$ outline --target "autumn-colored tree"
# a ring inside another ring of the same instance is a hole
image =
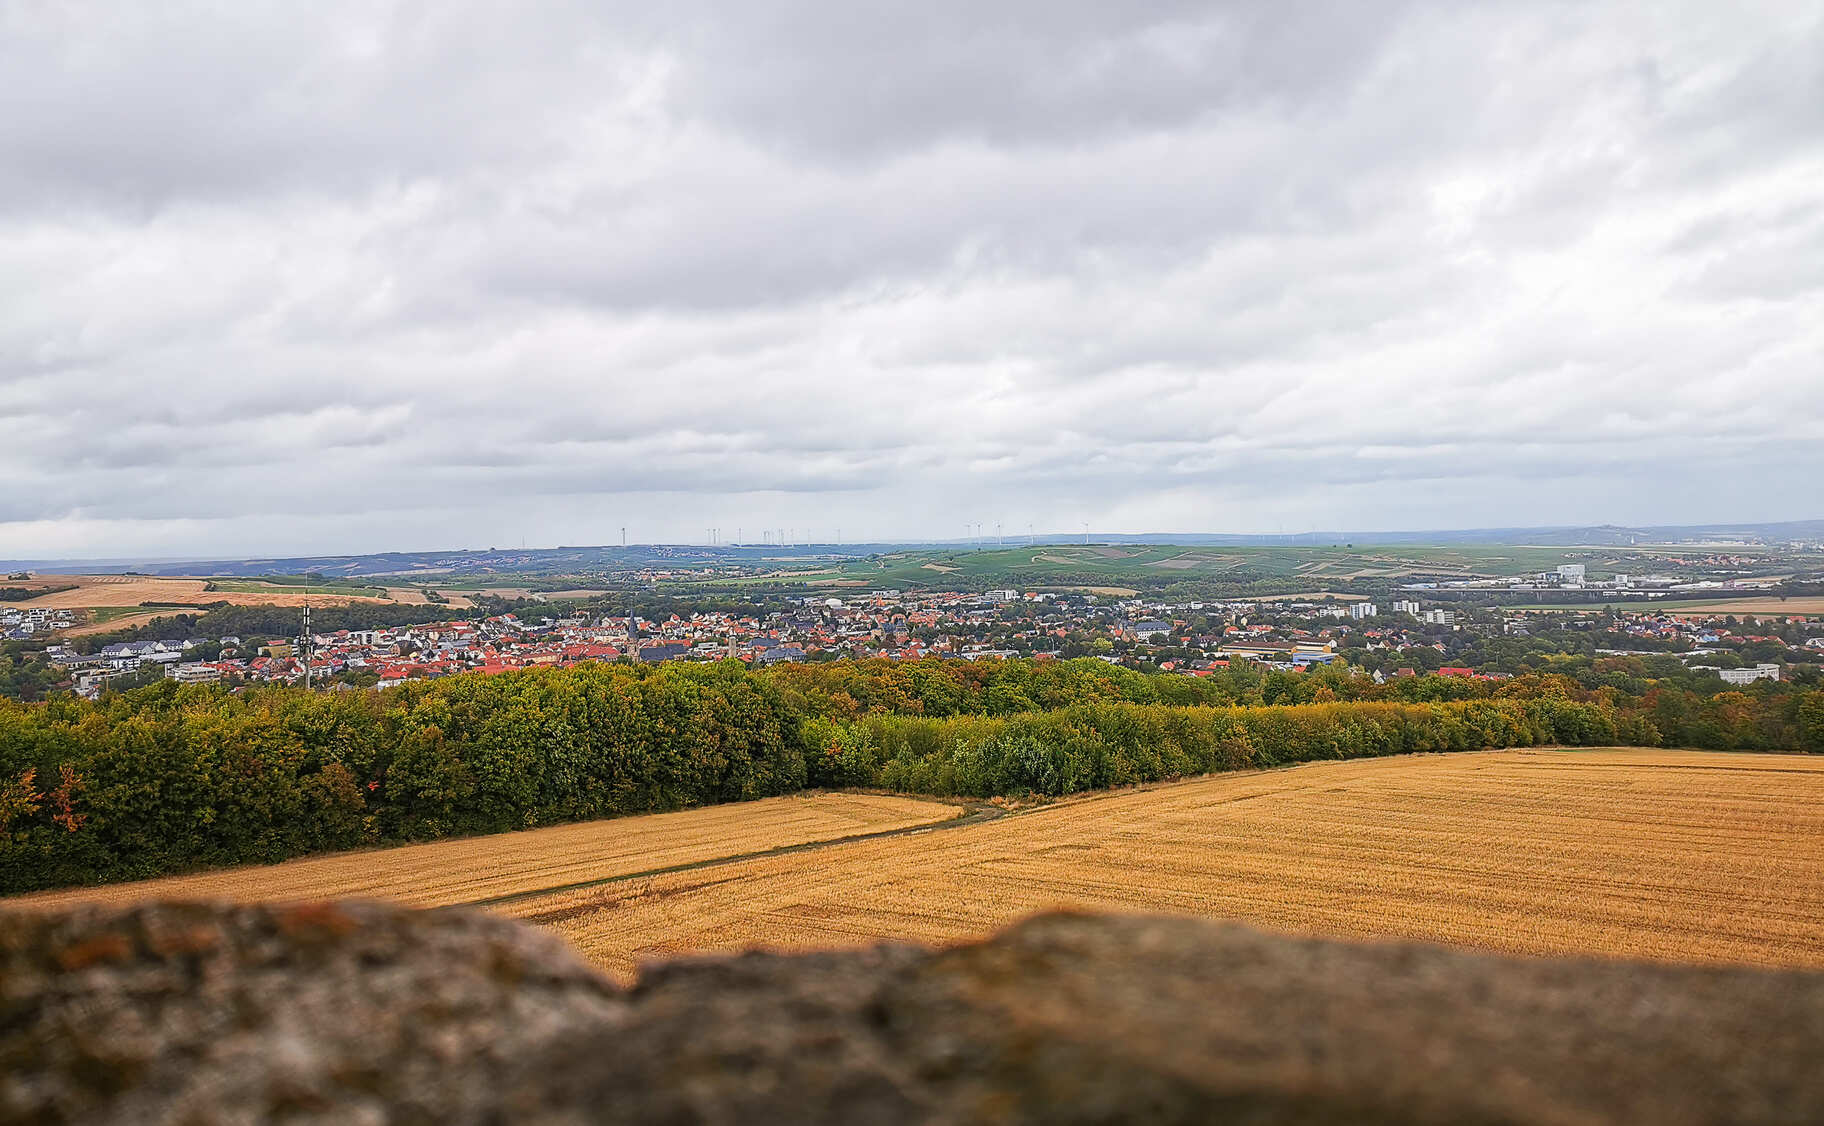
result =
[[[45,795],[44,803],[49,812],[51,821],[66,832],[73,833],[79,830],[88,818],[88,814],[77,812],[75,807],[78,795],[86,788],[81,778],[67,762],[59,767],[59,785]]]
[[[15,822],[30,816],[39,808],[41,796],[35,788],[36,768],[27,768],[13,781],[0,785],[0,837],[9,832]]]

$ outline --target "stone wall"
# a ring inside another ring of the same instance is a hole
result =
[[[1043,916],[977,945],[936,952],[901,946],[854,952],[679,961],[651,969],[629,990],[600,977],[549,935],[479,913],[414,913],[366,903],[282,907],[163,905],[40,916],[0,913],[0,1122],[676,1123],[1155,1122],[1699,1123],[1824,1121],[1824,974],[1561,960],[1513,960],[1419,945],[1362,945],[1268,935],[1233,925],[1164,918]]]

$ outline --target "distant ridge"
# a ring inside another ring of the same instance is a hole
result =
[[[438,574],[488,572],[509,573],[668,564],[679,566],[737,559],[859,556],[900,550],[995,545],[993,537],[975,539],[910,540],[863,543],[772,545],[701,545],[673,544],[512,549],[451,549],[438,551],[252,558],[234,560],[162,557],[0,561],[0,570],[70,571],[235,577],[316,572],[333,577],[395,575],[408,583],[416,572],[429,579]],[[1049,533],[1032,537],[1040,544],[1102,543],[1231,546],[1287,546],[1443,544],[1570,546],[1612,546],[1709,540],[1763,542],[1824,539],[1824,518],[1783,522],[1676,525],[1578,525],[1401,531],[1319,531],[1284,534],[1193,533]],[[1007,548],[1025,546],[1027,535],[1007,535],[1000,542]]]
[[[1786,541],[1824,538],[1824,519],[1781,522],[1683,525],[1578,525],[1399,531],[1318,531],[1283,534],[1175,533],[1114,534],[1088,533],[1090,542],[1238,546],[1317,546],[1350,543],[1360,546],[1379,544],[1501,544],[1624,546],[1634,543],[1675,542],[1702,538]],[[1071,543],[1085,539],[1081,532],[1039,536],[1040,542]]]

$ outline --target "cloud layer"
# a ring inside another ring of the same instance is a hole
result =
[[[1815,4],[1192,3],[644,4],[56,5],[0,3],[0,556],[222,554],[533,544],[684,540],[791,526],[802,539],[960,536],[966,523],[1045,529],[1226,531],[1815,517],[1824,442],[1824,15]]]

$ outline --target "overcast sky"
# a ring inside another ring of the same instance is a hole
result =
[[[305,553],[500,545],[694,540],[792,526],[800,538],[961,537],[966,523],[1041,530],[1262,532],[1824,517],[1824,5],[1792,3],[1150,3],[1126,0],[569,3],[0,2],[0,557]]]

